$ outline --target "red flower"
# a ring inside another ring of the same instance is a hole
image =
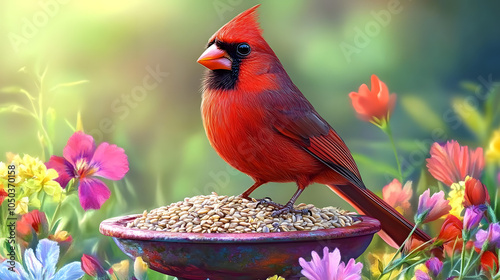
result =
[[[453,241],[457,238],[462,238],[462,234],[463,224],[461,220],[460,219],[453,215],[448,215],[443,224],[436,240],[436,242],[440,241],[444,243],[448,242]]]
[[[99,262],[95,257],[89,255],[83,254],[81,260],[81,266],[83,271],[87,274],[93,277],[98,277],[98,279],[109,279],[106,272],[102,266]]]
[[[474,205],[478,206],[483,204],[490,203],[490,197],[487,188],[478,180],[474,178],[469,178],[465,183],[465,190],[463,206],[468,207]]]
[[[431,158],[427,159],[427,167],[432,176],[438,180],[449,186],[463,180],[468,176],[479,178],[484,167],[484,160],[483,149],[480,147],[475,150],[469,151],[469,146],[460,146],[457,141],[453,140],[448,142],[443,146],[436,143],[433,144],[430,151]]]
[[[371,91],[366,84],[362,84],[359,88],[358,92],[352,92],[349,94],[354,108],[358,115],[358,117],[365,121],[369,121],[378,125],[382,125],[387,122],[395,105],[396,99],[396,94],[389,94],[388,88],[376,75],[371,75]]]
[[[22,215],[21,220],[17,221],[16,226],[18,239],[20,239],[20,244],[24,247],[32,247],[31,242],[47,237],[49,232],[49,227],[46,215],[45,213],[38,210],[34,210],[26,214]],[[33,234],[37,234],[37,238],[33,238]]]
[[[0,205],[2,204],[5,199],[8,195],[8,193],[4,190],[3,185],[1,189],[0,187]]]
[[[481,268],[486,271],[491,271],[492,274],[497,274],[499,270],[499,261],[497,257],[494,253],[490,251],[485,251],[481,257]]]

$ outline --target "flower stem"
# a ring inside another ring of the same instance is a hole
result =
[[[55,210],[50,223],[49,229],[50,233],[52,231],[56,221],[56,219],[60,211],[60,210],[62,203],[60,200]]]
[[[467,274],[473,265],[480,259],[484,252],[484,250],[481,250],[479,254],[472,262],[471,264],[472,254],[472,252],[471,251],[471,255],[470,255],[467,263],[466,268],[464,273]]]
[[[45,208],[43,207],[45,203],[46,195],[45,191],[43,191],[42,194],[42,201],[41,199],[40,209],[41,209]]]
[[[384,125],[379,127],[388,135],[388,136],[390,140],[393,151],[396,161],[398,169],[399,175],[399,179],[402,184],[404,184],[404,178],[402,172],[401,166],[398,155],[397,150],[392,132],[389,121]]]
[[[421,223],[417,222],[406,239],[393,256],[388,264],[384,269],[384,270],[381,275],[383,275],[392,270],[393,269],[394,269],[393,265],[392,265],[394,260],[398,254],[402,251],[407,242],[411,239],[411,237],[419,225]]]
[[[464,275],[464,271],[466,267],[467,266],[468,266],[470,262],[466,265],[464,265],[465,259],[466,245],[468,241],[468,239],[466,235],[464,237],[462,249],[461,256],[460,271],[459,280],[463,279]]]

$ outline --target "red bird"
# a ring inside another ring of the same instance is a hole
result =
[[[201,108],[204,125],[210,143],[220,156],[233,167],[250,176],[256,182],[241,195],[246,198],[258,187],[268,182],[296,182],[298,189],[287,204],[276,212],[279,214],[293,211],[293,204],[307,186],[315,182],[327,185],[362,214],[369,215],[381,221],[382,229],[381,235],[390,245],[402,244],[414,226],[393,208],[365,187],[355,162],[347,146],[331,126],[323,119],[290,79],[276,55],[262,36],[262,32],[257,21],[257,5],[237,16],[214,34],[210,39],[206,50],[197,61],[208,68],[203,84],[203,99]],[[427,242],[431,238],[418,228],[414,234],[415,239]]]

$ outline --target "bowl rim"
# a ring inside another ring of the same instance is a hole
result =
[[[347,238],[366,235],[372,235],[381,229],[381,225],[379,221],[371,217],[361,215],[357,215],[362,222],[346,227],[309,231],[270,232],[268,233],[196,233],[176,232],[156,231],[132,228],[125,227],[127,223],[142,215],[143,214],[135,214],[115,217],[107,219],[101,222],[99,229],[101,234],[115,238],[135,240],[150,241],[193,243],[254,243],[277,242],[304,241],[312,241],[320,239],[336,239]]]

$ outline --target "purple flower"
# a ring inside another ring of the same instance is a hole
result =
[[[441,272],[443,267],[443,262],[442,262],[436,257],[432,257],[428,260],[427,260],[425,264],[429,271],[434,277],[438,276]]]
[[[479,224],[484,214],[484,211],[478,206],[473,205],[473,206],[466,208],[463,221],[464,229],[468,231],[477,227]]]
[[[415,273],[416,280],[432,280],[432,279],[429,274],[428,274],[425,272],[421,270],[416,270]]]
[[[419,202],[416,216],[415,220],[420,222],[425,223],[433,221],[439,218],[444,215],[448,214],[451,209],[451,207],[446,199],[444,199],[444,193],[445,192],[441,191],[430,196],[430,191],[428,188],[419,198]]]
[[[46,164],[47,168],[53,168],[58,172],[59,176],[56,180],[64,189],[70,180],[75,179],[79,181],[78,192],[81,205],[84,210],[93,209],[99,209],[102,205],[110,196],[110,191],[102,181],[93,176],[97,176],[113,180],[121,180],[129,170],[128,161],[123,149],[105,142],[96,147],[93,137],[77,130],[69,139],[66,146],[63,151],[63,157],[56,156],[52,156]]]
[[[441,261],[436,257],[432,257],[426,261],[425,264],[427,268],[428,272],[429,273],[423,272],[425,271],[419,270],[415,271],[415,275],[417,280],[428,280],[437,279],[437,277],[441,272],[443,268],[443,262]]]
[[[351,258],[347,264],[341,261],[340,251],[336,248],[331,254],[327,246],[323,250],[323,258],[320,258],[318,254],[314,251],[312,253],[312,259],[309,263],[302,258],[299,258],[299,262],[302,267],[301,273],[310,280],[361,280],[361,272],[363,265],[362,263],[356,263],[354,259]]]
[[[476,239],[475,246],[480,249],[484,249],[482,248],[486,246],[489,247],[493,247],[500,248],[500,225],[497,221],[497,223],[493,223],[489,225],[488,229],[486,231],[481,229],[476,233]]]

